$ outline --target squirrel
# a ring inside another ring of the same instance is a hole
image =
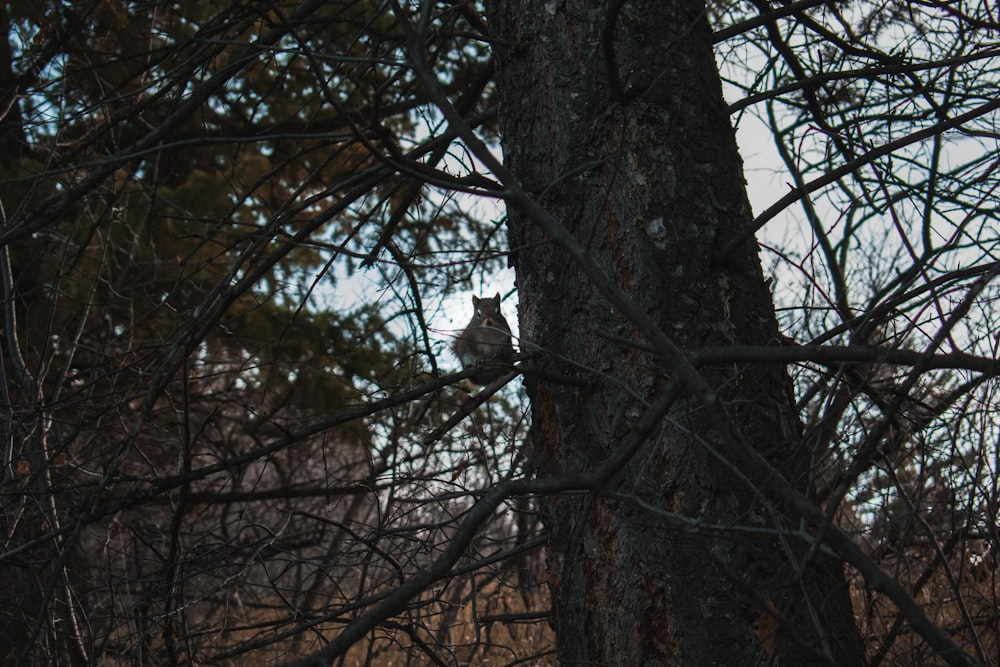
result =
[[[467,326],[457,337],[452,348],[462,365],[463,369],[478,367],[494,362],[510,363],[513,355],[510,327],[500,311],[501,296],[499,292],[491,298],[472,297],[474,312],[472,319]],[[497,379],[507,371],[503,368],[490,368],[480,370],[470,377],[475,382],[484,386]]]

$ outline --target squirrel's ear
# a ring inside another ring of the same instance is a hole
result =
[[[477,308],[479,304],[480,299],[475,295],[473,293],[472,297],[472,301],[474,308]]]
[[[499,291],[498,291],[495,296],[494,299],[498,304],[501,300],[501,295]]]

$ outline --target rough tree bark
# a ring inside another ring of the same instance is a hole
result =
[[[735,344],[779,344],[773,306],[752,239],[721,260],[718,251],[750,228],[751,217],[738,152],[723,100],[703,4],[697,0],[588,2],[584,0],[493,0],[487,3],[497,60],[504,158],[521,185],[561,221],[629,298],[655,319],[660,328],[686,349]],[[798,524],[752,488],[755,481],[737,475],[716,426],[721,416],[681,393],[660,430],[600,494],[551,497],[543,510],[550,535],[549,565],[559,657],[564,664],[641,665],[862,664],[863,659],[841,566],[816,556],[789,534]],[[610,307],[566,252],[513,209],[509,221],[510,243],[517,272],[522,339],[545,351],[541,363],[553,372],[528,378],[537,464],[547,473],[591,471],[612,456],[653,397],[671,380],[670,370],[639,346],[643,341],[635,326]],[[809,456],[803,449],[788,374],[782,367],[724,367],[703,369],[742,436],[801,490],[808,490]],[[563,385],[543,379],[562,374],[592,379],[584,386]],[[668,520],[629,498],[694,521]]]

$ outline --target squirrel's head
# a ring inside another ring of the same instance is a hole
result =
[[[475,316],[481,326],[498,326],[502,317],[500,313],[500,308],[501,296],[499,292],[493,298],[481,298],[473,295],[472,299],[475,312]]]

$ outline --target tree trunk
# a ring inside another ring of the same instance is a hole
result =
[[[738,152],[723,100],[703,4],[693,0],[618,2],[495,0],[488,3],[497,59],[502,134],[506,162],[525,189],[569,229],[620,289],[684,349],[740,344],[778,344],[774,310],[752,238],[721,261],[719,250],[750,230],[751,217]],[[721,418],[684,394],[672,406],[661,428],[599,494],[550,497],[543,512],[550,535],[549,569],[559,656],[563,664],[638,665],[861,665],[863,659],[841,566],[810,554],[807,545],[788,534],[798,523],[754,489],[753,481],[736,474],[716,426]],[[612,456],[652,399],[672,379],[669,369],[644,349],[637,328],[608,305],[571,258],[527,219],[511,210],[509,224],[510,244],[517,273],[522,340],[540,347],[545,372],[527,380],[533,415],[533,444],[540,468],[547,474],[593,471]],[[808,489],[809,457],[802,444],[788,374],[781,366],[729,367],[702,368],[743,437],[803,491]],[[590,379],[584,387],[547,380],[561,374]]]

